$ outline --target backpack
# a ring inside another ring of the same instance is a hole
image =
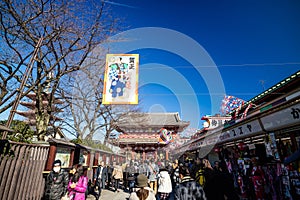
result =
[[[203,169],[199,169],[196,173],[195,179],[197,183],[198,182],[202,187],[205,185],[205,181],[204,170]]]

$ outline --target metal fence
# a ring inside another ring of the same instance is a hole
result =
[[[43,170],[44,170],[48,155],[49,147],[48,145],[28,144],[13,142],[6,140],[0,140],[0,199],[11,200],[23,200],[28,199],[32,200],[35,199],[39,200],[42,198],[44,190],[45,180],[43,176]]]

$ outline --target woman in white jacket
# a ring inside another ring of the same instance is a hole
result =
[[[168,199],[169,195],[172,191],[172,185],[169,173],[168,173],[167,169],[161,169],[158,176],[159,177],[158,182],[158,199],[163,200],[164,200]]]

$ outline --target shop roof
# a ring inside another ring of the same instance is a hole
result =
[[[244,104],[242,109],[244,109],[251,103],[257,106],[258,106],[271,101],[281,96],[290,92],[296,88],[299,87],[300,83],[300,70],[280,81],[276,84],[267,89],[263,92],[257,95],[251,99],[249,100]],[[236,111],[234,110],[229,114],[232,114]]]
[[[265,102],[275,98],[275,97],[282,96],[282,94],[287,94],[285,93],[289,92],[300,84],[300,71],[297,72],[279,82],[266,90],[262,93],[254,97],[247,102],[257,104]]]
[[[51,144],[62,144],[63,145],[75,147],[75,144],[63,139],[58,139],[50,138],[46,141],[49,142]]]

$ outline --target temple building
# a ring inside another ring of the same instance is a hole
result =
[[[178,133],[182,132],[186,128],[189,126],[190,122],[182,121],[178,113],[128,113],[117,122],[117,131],[121,133],[117,141],[119,146],[126,154],[126,160],[137,159],[147,160],[153,158],[156,160],[169,160],[169,155],[168,146],[171,142],[170,143],[160,140],[162,136],[162,129],[170,134],[173,141],[174,141],[180,137]]]

